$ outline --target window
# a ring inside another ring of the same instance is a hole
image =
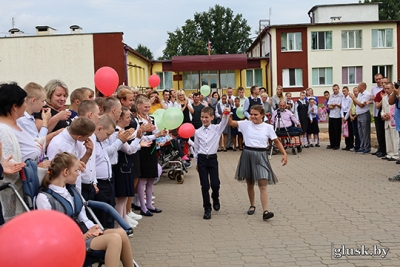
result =
[[[342,84],[350,85],[354,85],[359,83],[362,82],[362,67],[360,66],[356,66],[358,67],[342,67]]]
[[[332,32],[330,31],[328,32],[313,32],[311,33],[312,41],[312,50],[323,50],[332,49]]]
[[[357,49],[362,48],[362,31],[360,30],[353,30],[349,31],[342,31],[342,48],[345,49]]]
[[[295,87],[302,86],[302,69],[283,69],[282,73],[283,87]]]
[[[391,65],[387,65],[385,66],[372,66],[372,83],[376,83],[375,82],[374,76],[379,73],[380,74],[382,74],[382,76],[388,78],[389,81],[392,81],[392,67]]]
[[[184,89],[196,89],[200,88],[199,83],[199,73],[197,72],[183,72],[183,77]]]
[[[156,72],[156,73],[160,78],[160,83],[158,87],[157,85],[157,90],[161,90],[168,89],[172,87],[172,72]]]
[[[301,32],[298,32],[294,33],[282,33],[281,36],[281,51],[301,51],[302,49],[302,36]]]
[[[383,48],[392,47],[393,41],[393,36],[392,29],[378,29],[376,30],[372,30],[372,47],[375,48]]]
[[[231,70],[222,70],[224,71],[220,71],[220,88],[226,88],[230,87],[234,88],[236,87],[235,80],[236,82],[235,75],[235,71]]]
[[[262,69],[248,69],[250,70],[246,70],[246,87],[249,88],[254,85],[261,86],[262,86]]]
[[[332,85],[332,68],[313,68],[312,71],[312,85]]]

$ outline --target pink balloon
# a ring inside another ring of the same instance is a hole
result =
[[[6,223],[0,229],[0,262],[2,267],[26,266],[39,267],[47,266],[70,267],[79,267],[83,266],[86,252],[86,247],[83,235],[77,224],[70,218],[61,212],[48,210],[35,210],[31,212],[27,212],[17,216]]]
[[[178,132],[179,136],[183,138],[189,138],[193,136],[195,132],[195,130],[194,126],[190,123],[184,123],[179,127]]]
[[[107,97],[112,95],[115,91],[117,88],[119,84],[119,78],[118,74],[113,68],[107,66],[103,67],[102,67],[97,70],[94,76],[94,81],[97,88],[103,95]]]
[[[149,77],[148,81],[150,86],[153,88],[157,87],[160,83],[160,78],[157,74],[153,74]]]

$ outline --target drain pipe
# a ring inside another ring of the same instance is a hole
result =
[[[128,60],[128,50],[129,50],[125,44],[124,47],[124,56],[125,72],[125,79],[124,83],[127,87],[128,85],[128,62],[127,64]]]
[[[270,80],[271,96],[273,96],[273,84],[272,67],[272,38],[270,32],[270,28],[268,25],[265,29],[265,30],[269,37],[269,43],[270,47],[269,56],[270,75]]]

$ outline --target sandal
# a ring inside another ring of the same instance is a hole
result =
[[[248,215],[253,215],[255,212],[256,207],[254,206],[250,206],[247,212]]]
[[[272,212],[267,211],[269,210],[265,210],[263,213],[263,220],[265,221],[273,217],[274,217],[274,213]]]

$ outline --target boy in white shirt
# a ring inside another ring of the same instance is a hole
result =
[[[38,84],[33,82],[29,82],[24,88],[27,94],[25,101],[26,105],[26,109],[23,117],[18,118],[17,121],[18,126],[27,132],[35,138],[46,136],[48,133],[47,125],[49,120],[51,116],[50,108],[44,108],[46,96],[46,92],[44,88]],[[43,125],[41,126],[40,133],[36,126],[35,119],[32,113],[37,113],[42,112]]]

